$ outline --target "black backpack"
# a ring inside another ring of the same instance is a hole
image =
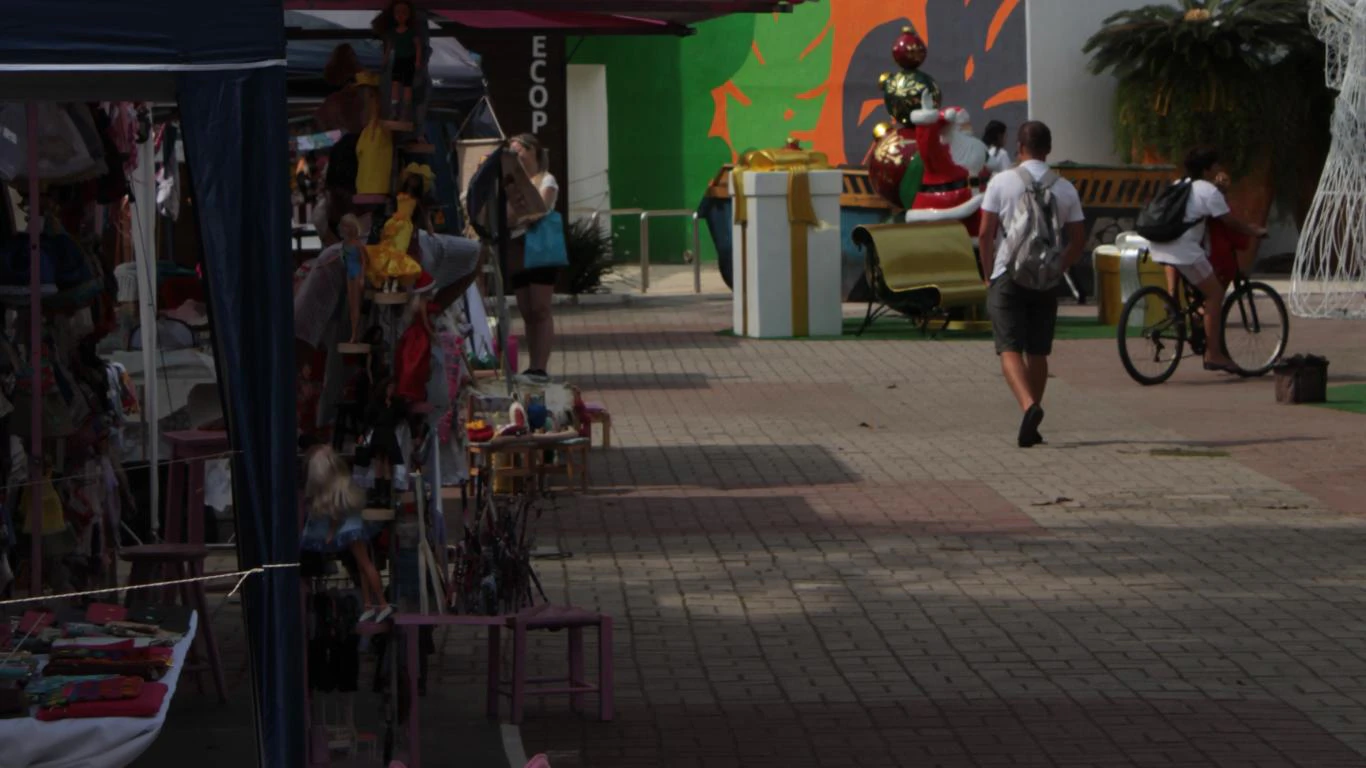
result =
[[[1164,243],[1175,241],[1197,222],[1185,222],[1185,214],[1192,191],[1193,183],[1191,179],[1183,179],[1173,183],[1161,191],[1153,200],[1148,203],[1138,215],[1135,226],[1135,233],[1151,242]]]

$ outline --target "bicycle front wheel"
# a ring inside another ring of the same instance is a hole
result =
[[[1127,373],[1137,382],[1144,385],[1157,385],[1169,379],[1179,364],[1186,339],[1185,317],[1167,290],[1154,286],[1146,286],[1126,300],[1119,319],[1117,339],[1121,361]]]
[[[1289,326],[1287,311],[1280,295],[1268,285],[1258,282],[1248,282],[1237,288],[1225,301],[1222,314],[1224,345],[1229,357],[1246,377],[1265,375],[1280,359],[1286,349]]]

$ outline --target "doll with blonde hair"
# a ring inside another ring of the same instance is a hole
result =
[[[315,445],[306,454],[305,502],[309,512],[301,540],[301,549],[317,552],[351,552],[357,565],[364,609],[359,619],[360,623],[384,621],[394,612],[386,599],[380,577],[370,558],[368,544],[377,531],[362,519],[361,512],[365,503],[365,492],[352,482],[350,466],[329,445]]]
[[[347,290],[351,327],[350,344],[357,344],[359,340],[359,329],[361,318],[361,303],[364,291],[367,256],[366,247],[361,235],[362,229],[358,217],[349,213],[341,217],[338,229],[343,240],[342,247],[342,254],[346,269]]]

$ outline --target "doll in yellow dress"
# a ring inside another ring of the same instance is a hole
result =
[[[435,174],[428,166],[415,164],[407,165],[401,176],[396,212],[385,222],[379,243],[367,247],[367,279],[373,287],[387,291],[400,287],[408,288],[422,272],[420,264],[408,254],[415,232],[415,225],[421,225],[430,231],[431,227],[422,201],[434,180]]]

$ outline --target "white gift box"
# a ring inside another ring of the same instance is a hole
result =
[[[731,175],[733,223],[732,277],[734,334],[757,338],[839,336],[842,332],[840,222],[840,200],[844,174],[838,170],[807,172],[812,206],[820,225],[792,225],[789,219],[789,172],[782,171],[747,172]],[[737,175],[742,179],[747,221],[743,224],[733,220],[738,204],[735,187]],[[801,259],[800,244],[794,250],[793,235],[805,236],[805,258]]]

